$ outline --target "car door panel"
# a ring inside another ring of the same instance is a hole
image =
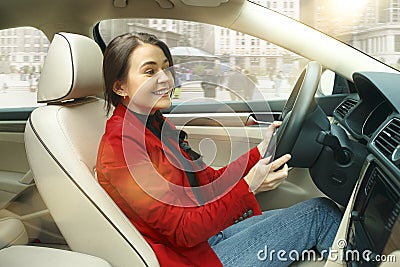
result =
[[[25,111],[20,113],[16,112],[11,115],[4,112],[0,112],[0,149],[0,189],[0,218],[12,217],[19,219],[23,222],[30,241],[35,240],[39,240],[44,243],[50,243],[65,244],[65,240],[60,233],[45,205],[35,185],[32,173],[29,166],[25,151],[24,135],[25,123],[25,118],[29,115],[30,111]],[[5,117],[11,118],[8,121]]]
[[[25,153],[23,137],[23,133],[17,132],[2,132],[0,135],[0,149],[3,153],[0,154],[0,208],[4,208],[15,198],[27,188],[30,186],[30,181],[22,182],[24,177],[29,172],[29,168]],[[3,123],[3,128],[14,128],[14,124],[7,125]]]
[[[245,127],[212,127],[190,126],[186,126],[182,128],[189,136],[188,141],[192,148],[203,155],[203,159],[206,163],[215,168],[219,168],[224,166],[258,144],[262,138],[262,132],[259,128]]]

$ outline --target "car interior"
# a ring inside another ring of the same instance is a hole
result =
[[[41,30],[50,42],[34,95],[36,106],[0,107],[0,266],[159,266],[157,258],[150,246],[99,184],[96,177],[96,165],[97,149],[108,119],[103,94],[102,62],[104,49],[107,43],[101,34],[101,21],[124,18],[185,20],[210,24],[248,34],[275,44],[304,58],[304,68],[293,74],[296,78],[286,98],[256,99],[248,101],[234,101],[172,102],[172,107],[162,113],[188,134],[188,141],[193,149],[199,151],[214,168],[222,167],[262,141],[266,127],[274,120],[282,120],[274,156],[291,153],[289,177],[277,189],[255,195],[262,210],[283,208],[313,197],[325,196],[335,201],[343,212],[343,217],[332,248],[337,254],[320,261],[306,260],[295,262],[290,266],[397,266],[400,261],[400,97],[396,91],[400,81],[400,73],[395,69],[342,42],[310,27],[252,1],[240,0],[127,0],[37,1],[16,0],[12,2],[0,2],[0,9],[6,11],[0,21],[0,30],[29,26]],[[331,81],[328,93],[323,92],[325,80]],[[369,252],[367,259],[361,255],[365,251]]]

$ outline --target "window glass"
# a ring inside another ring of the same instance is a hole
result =
[[[210,98],[220,101],[234,101],[287,99],[300,72],[308,61],[301,57],[276,45],[252,36],[217,26],[195,22],[161,19],[115,19],[100,22],[99,30],[103,39],[107,45],[114,37],[127,32],[133,33],[146,32],[154,34],[169,46],[174,60],[179,85],[175,91],[173,102],[181,102],[191,100],[206,101]]]
[[[39,106],[36,102],[36,94],[38,82],[44,60],[48,50],[49,42],[46,36],[40,31],[31,27],[23,27],[19,28],[0,30],[0,108],[32,107]]]
[[[400,70],[400,46],[399,42],[400,24],[400,0],[353,0],[349,1],[343,0],[326,0],[322,1],[310,0],[296,0],[284,1],[258,0],[257,3],[278,12],[300,21],[333,37],[351,46],[364,52],[378,60],[394,68]],[[290,2],[289,7],[285,2]]]

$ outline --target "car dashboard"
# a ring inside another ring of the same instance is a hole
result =
[[[400,74],[388,73],[364,72],[366,73],[354,73],[353,78],[357,93],[351,94],[342,101],[335,109],[333,113],[334,121],[333,123],[344,129],[352,140],[365,146],[368,152],[357,183],[352,205],[349,227],[347,233],[345,251],[350,252],[345,254],[354,256],[344,259],[348,266],[377,266],[385,256],[392,252],[400,249],[400,221],[399,217],[400,209],[400,96],[398,92],[400,83]],[[368,257],[363,256],[367,251]],[[359,257],[354,257],[356,252]]]

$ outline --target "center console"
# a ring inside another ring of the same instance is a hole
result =
[[[351,220],[347,238],[348,242],[345,252],[345,260],[348,266],[378,266],[380,262],[387,259],[385,257],[393,251],[400,249],[400,220],[399,216],[400,210],[400,202],[399,181],[388,169],[383,166],[371,156],[368,160],[362,181],[357,194],[351,214]]]

